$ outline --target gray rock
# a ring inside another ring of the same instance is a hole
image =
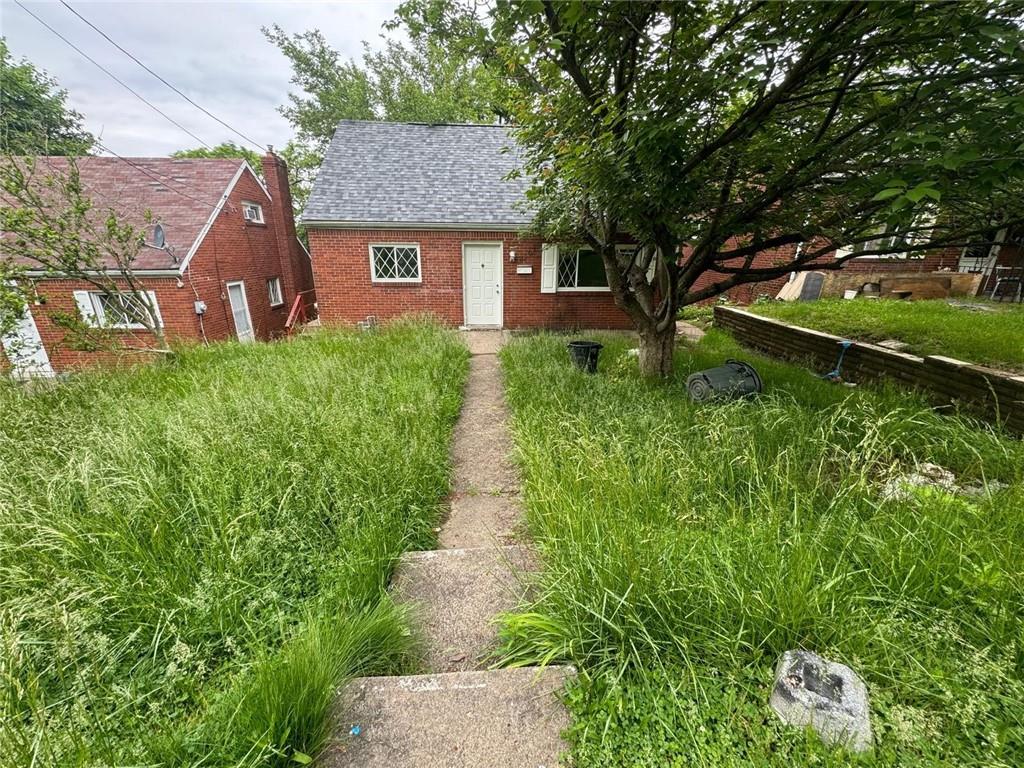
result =
[[[963,487],[961,491],[964,495],[974,497],[981,497],[1002,491],[1010,487],[1008,484],[1001,481],[993,479],[986,482],[976,481]]]
[[[812,652],[792,650],[783,654],[776,667],[775,682],[770,698],[770,706],[786,724],[798,726],[811,726],[827,744],[843,746],[853,751],[862,752],[871,750],[873,741],[866,684],[849,667],[823,658]]]
[[[906,349],[910,346],[907,343],[897,339],[888,339],[878,343],[878,346],[896,351],[901,351]]]
[[[912,487],[930,487],[953,493],[959,491],[954,473],[938,465],[930,463],[924,463],[919,465],[916,471],[905,475],[891,478],[882,488],[882,498],[886,500],[908,500],[912,495],[908,489]]]

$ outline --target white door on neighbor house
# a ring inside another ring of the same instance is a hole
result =
[[[241,342],[249,342],[254,341],[255,337],[246,295],[244,282],[227,283],[228,295],[237,337]]]
[[[466,326],[481,326],[502,327],[502,275],[503,247],[501,242],[495,243],[463,243],[464,308]]]
[[[22,315],[11,330],[0,339],[5,353],[12,367],[12,375],[17,378],[50,377],[55,375],[46,350],[32,314],[26,306]]]

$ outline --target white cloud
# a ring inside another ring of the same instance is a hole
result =
[[[283,146],[293,133],[276,108],[287,101],[291,71],[288,60],[262,36],[261,27],[277,23],[290,33],[317,27],[344,57],[360,57],[363,39],[377,47],[384,22],[393,16],[397,2],[90,2],[68,0],[69,4],[136,57],[212,113],[260,143]],[[156,156],[198,145],[195,140],[165,120],[47,30],[11,0],[1,0],[0,29],[16,59],[23,56],[54,77],[68,92],[70,105],[84,115],[86,127],[119,155]],[[110,44],[58,2],[25,2],[28,8],[139,93],[210,145],[240,138],[179,97]]]

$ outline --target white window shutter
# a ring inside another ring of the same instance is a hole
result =
[[[93,327],[98,327],[100,323],[95,310],[91,296],[89,291],[78,290],[73,292],[74,299],[77,305],[81,318],[86,325]]]
[[[555,293],[557,289],[558,246],[555,244],[542,244],[541,279],[541,293]]]
[[[646,279],[649,285],[653,283],[658,265],[658,261],[661,257],[659,248],[656,252],[649,265],[646,275]]]
[[[146,291],[146,293],[154,314],[159,328],[163,328],[163,323],[162,318],[156,296],[155,291]]]

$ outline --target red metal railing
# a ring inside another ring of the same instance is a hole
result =
[[[315,318],[315,290],[302,291],[297,293],[289,314],[285,324],[285,332],[289,334],[293,333],[295,329],[300,327],[311,320]]]

